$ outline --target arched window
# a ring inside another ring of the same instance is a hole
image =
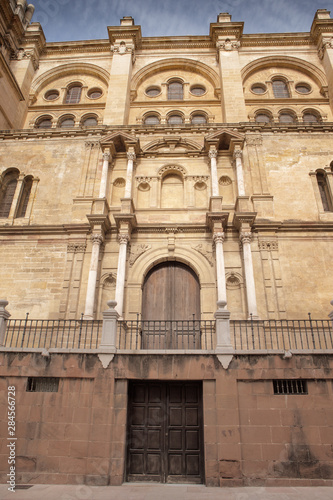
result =
[[[257,113],[255,117],[255,121],[258,123],[269,123],[273,120],[271,120],[271,116],[268,113],[260,112],[258,113]]]
[[[32,177],[26,177],[23,182],[23,183],[20,200],[16,216],[17,218],[21,218],[25,217],[28,204],[31,192],[32,186]]]
[[[74,127],[75,123],[75,121],[73,117],[69,116],[65,117],[66,118],[61,119],[60,124],[59,123],[60,128],[70,128]]]
[[[18,180],[18,172],[10,172],[6,174],[4,178],[1,186],[0,197],[0,217],[5,218],[9,216]]]
[[[173,81],[168,84],[168,92],[167,97],[168,95],[168,100],[182,100],[183,98],[183,84],[179,81]]]
[[[82,88],[80,85],[76,84],[70,87],[69,87],[67,91],[65,103],[68,104],[75,104],[80,102],[80,100]]]
[[[176,125],[181,124],[183,123],[183,119],[181,115],[174,113],[170,115],[169,115],[167,120],[169,125]]]
[[[82,122],[82,126],[87,127],[93,127],[98,125],[98,121],[96,117],[94,116],[88,116],[90,117],[85,117]]]
[[[52,118],[49,116],[45,116],[41,118],[39,118],[36,122],[36,128],[47,129],[52,127]]]
[[[288,98],[291,96],[290,95],[287,84],[284,80],[278,79],[272,81],[273,93],[275,98]]]
[[[293,123],[295,122],[295,118],[293,114],[293,113],[286,111],[282,111],[279,115],[279,122],[282,123]]]
[[[158,116],[153,114],[151,114],[146,116],[145,116],[144,120],[144,124],[147,125],[159,125],[160,121]]]
[[[207,119],[205,115],[202,113],[194,113],[191,117],[191,123],[194,125],[206,124],[207,123]]]
[[[316,173],[316,177],[320,195],[324,211],[333,211],[333,208],[332,199],[329,187],[327,180],[327,176],[325,172],[323,171],[317,171]]]
[[[314,112],[310,111],[306,111],[303,115],[303,121],[306,123],[317,123],[319,122],[319,118],[317,114]]]

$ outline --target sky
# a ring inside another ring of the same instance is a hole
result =
[[[141,25],[143,37],[156,36],[209,35],[209,23],[216,22],[218,13],[227,12],[232,15],[232,21],[244,21],[244,33],[309,32],[316,10],[324,8],[331,10],[333,18],[333,0],[152,0],[31,0],[36,9],[32,21],[41,23],[48,42],[108,38],[106,26],[119,26],[122,16],[133,16],[136,25]]]

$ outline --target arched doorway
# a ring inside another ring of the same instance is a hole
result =
[[[198,278],[191,268],[177,261],[162,263],[154,267],[147,275],[143,286],[142,311],[142,347],[147,348],[200,348],[200,330],[199,326],[200,314],[200,286]]]

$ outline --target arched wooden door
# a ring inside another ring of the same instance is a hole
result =
[[[198,279],[194,272],[187,265],[174,261],[160,264],[154,267],[148,274],[145,280],[143,288],[142,313],[142,347],[147,348],[200,348],[200,339],[199,323],[200,317],[200,287]]]

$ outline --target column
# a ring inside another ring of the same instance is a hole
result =
[[[225,237],[225,232],[218,232],[213,234],[213,240],[215,244],[216,258],[217,285],[217,289],[218,301],[223,301],[227,303],[226,287],[225,272],[224,258],[223,251],[223,244]]]
[[[92,234],[92,249],[90,265],[88,281],[86,297],[85,310],[83,319],[88,320],[92,320],[93,318],[95,298],[96,287],[98,266],[100,247],[104,240],[103,234]]]
[[[118,261],[117,276],[115,298],[116,303],[117,301],[117,305],[115,308],[121,318],[123,314],[124,290],[125,282],[126,264],[127,246],[130,239],[129,234],[119,234],[119,250]]]
[[[209,151],[208,155],[210,159],[211,169],[211,196],[219,196],[218,182],[217,169],[217,157],[218,153],[216,149],[212,147]]]
[[[238,196],[245,196],[245,189],[243,172],[242,155],[242,150],[240,149],[235,149],[233,157],[235,163],[236,169],[237,184],[238,190]]]
[[[252,313],[252,319],[258,319],[257,306],[255,287],[253,267],[251,247],[251,243],[252,235],[251,231],[240,231],[240,240],[242,244],[243,248],[243,252],[244,266],[246,286],[247,302],[249,318]]]
[[[128,161],[127,166],[126,182],[125,189],[125,193],[124,197],[127,198],[131,198],[132,192],[132,187],[133,167],[134,161],[136,157],[135,152],[130,150],[127,154]]]
[[[99,195],[99,198],[105,198],[106,196],[107,183],[108,175],[108,171],[109,163],[111,156],[109,152],[104,152],[103,155],[103,163],[101,179]]]

